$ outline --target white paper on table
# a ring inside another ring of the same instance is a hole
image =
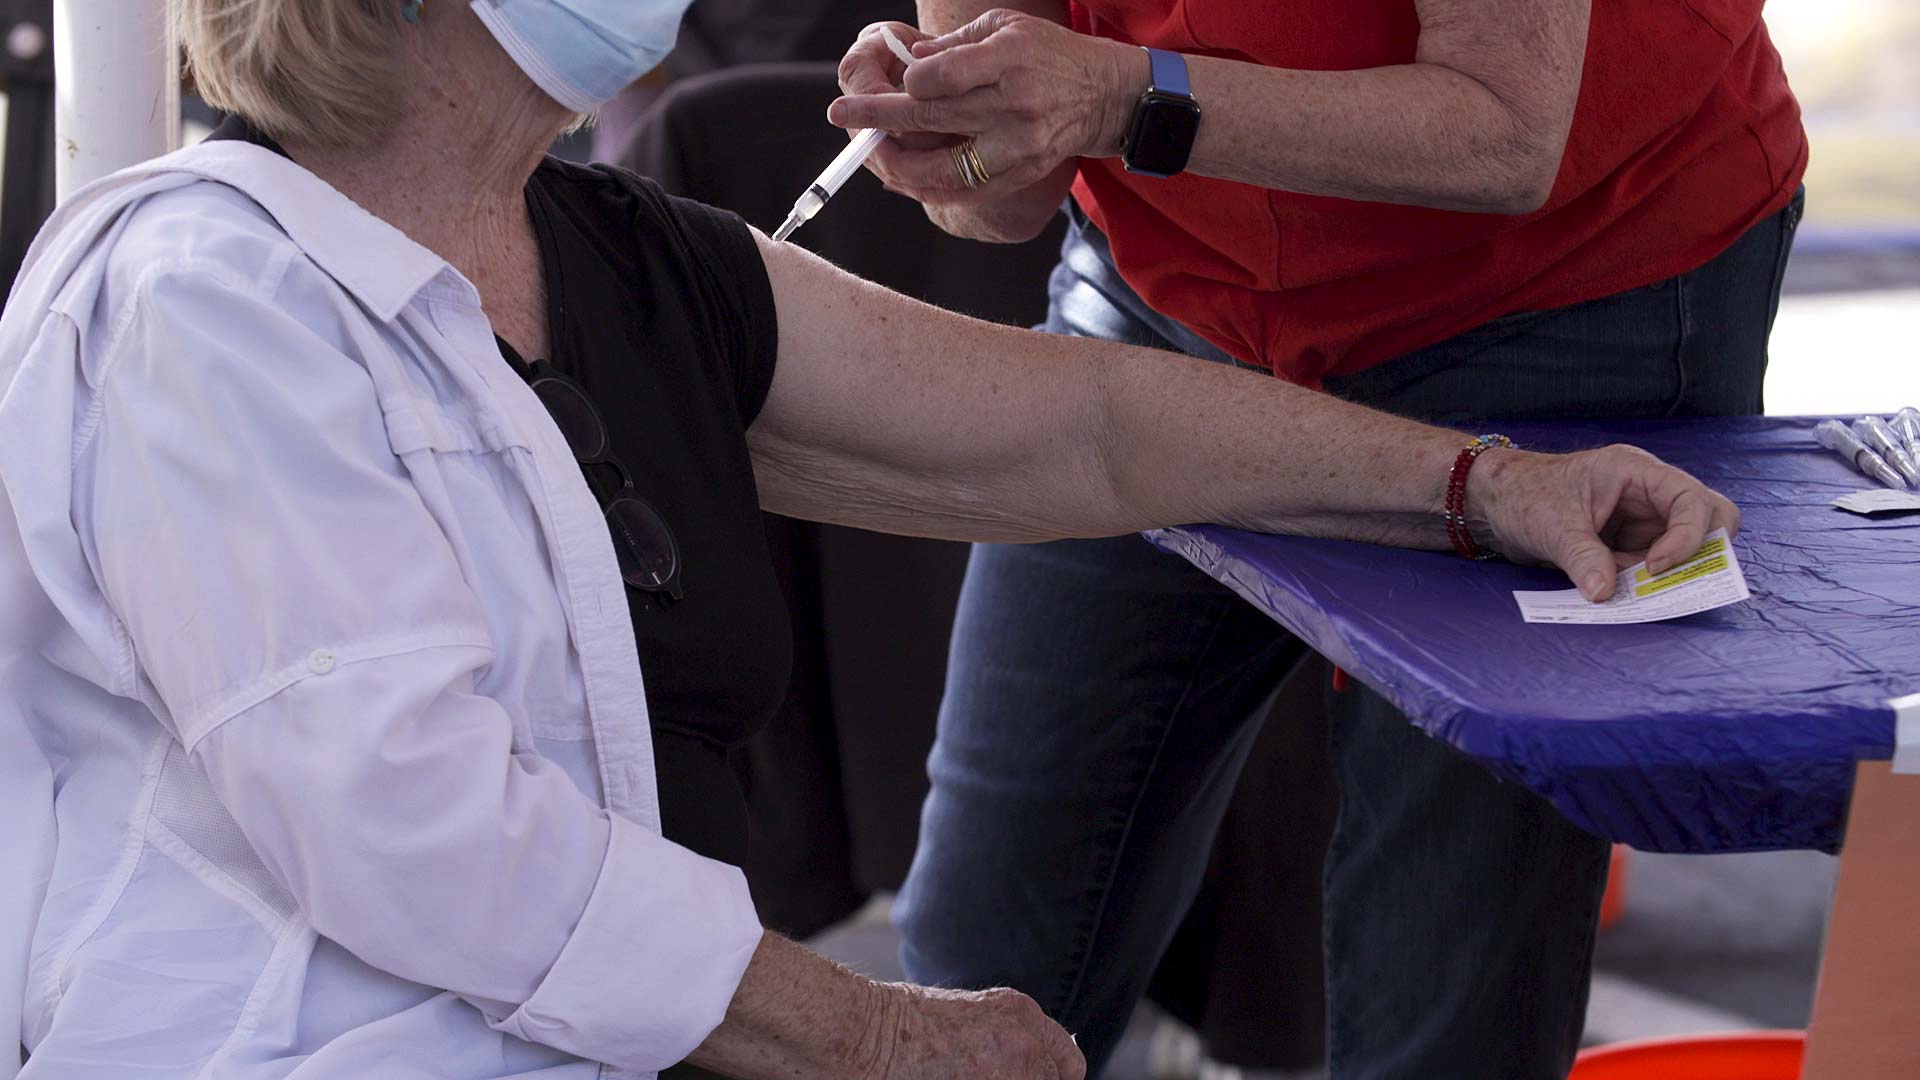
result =
[[[1859,514],[1869,514],[1886,512],[1920,510],[1920,493],[1908,491],[1897,491],[1887,488],[1878,488],[1871,490],[1852,493],[1838,497],[1832,502],[1835,506]]]
[[[1709,534],[1703,547],[1688,560],[1659,575],[1648,574],[1644,561],[1620,572],[1613,597],[1601,603],[1590,603],[1578,589],[1555,591],[1514,591],[1525,622],[1580,624],[1632,624],[1667,620],[1748,600],[1751,596],[1736,554],[1724,528]]]

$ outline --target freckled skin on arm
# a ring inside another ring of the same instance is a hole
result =
[[[1459,434],[1390,416],[1251,372],[1158,351],[1002,327],[933,308],[853,277],[797,247],[759,238],[780,322],[779,356],[769,400],[748,434],[763,506],[793,516],[904,534],[984,541],[1028,541],[1101,536],[1195,522],[1431,548],[1448,546],[1441,514],[1447,472],[1464,442]],[[1737,510],[1698,482],[1636,450],[1610,449],[1562,457],[1507,451],[1485,454],[1468,489],[1468,513],[1506,554],[1550,561],[1610,588],[1616,554],[1597,538],[1602,526],[1663,558],[1692,551],[1709,527],[1738,524]]]
[[[1204,57],[1190,58],[1196,96],[1206,110],[1190,168],[1201,175],[1308,194],[1478,212],[1526,213],[1547,200],[1570,133],[1583,67],[1591,0],[1419,0],[1420,37],[1414,64],[1346,72],[1290,71]]]
[[[996,326],[935,309],[845,274],[796,247],[764,241],[763,250],[778,298],[782,353],[767,406],[749,434],[765,506],[775,511],[888,531],[963,539],[1017,541],[1112,535],[1160,525],[1209,520],[1291,531],[1356,531],[1370,538],[1445,544],[1437,519],[1438,481],[1460,444],[1456,436],[1365,409],[1252,373],[1154,351]],[[1367,450],[1382,442],[1426,450],[1419,476]],[[831,341],[832,357],[816,357],[813,341]]]

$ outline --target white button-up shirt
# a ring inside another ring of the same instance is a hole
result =
[[[0,1060],[11,1057],[14,1017],[29,1055],[23,1078],[641,1077],[684,1057],[718,1024],[761,934],[742,875],[660,837],[649,723],[623,586],[603,518],[560,432],[499,352],[473,286],[443,261],[286,159],[249,143],[199,145],[98,183],[65,204],[38,238],[0,325]]]

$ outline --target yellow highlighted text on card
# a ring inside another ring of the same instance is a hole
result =
[[[1690,563],[1702,558],[1723,553],[1726,549],[1726,541],[1718,536],[1708,540],[1704,547],[1684,562]],[[1643,567],[1635,573],[1635,581],[1643,583],[1652,580],[1654,576]]]
[[[1729,569],[1724,554],[1690,565],[1635,586],[1634,593],[1636,597],[1644,597]]]

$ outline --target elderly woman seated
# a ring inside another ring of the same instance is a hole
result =
[[[595,1077],[695,1067],[741,1078],[1080,1077],[1072,1040],[1023,996],[874,984],[761,930],[740,871],[744,811],[723,756],[780,703],[791,645],[758,523],[758,509],[911,534],[1003,541],[1110,535],[1190,521],[1444,548],[1443,488],[1464,439],[1249,373],[1136,349],[997,328],[910,302],[629,174],[542,158],[553,137],[653,62],[670,42],[680,4],[551,0],[176,0],[198,86],[237,119],[209,142],[98,183],[66,204],[42,234],[0,325],[0,668],[7,725],[45,766],[7,797],[45,796],[45,867],[20,850],[7,872],[32,887],[30,941],[0,936],[0,958],[23,957],[22,1035],[28,1077]],[[1638,451],[1611,448],[1563,457],[1495,450],[1470,474],[1466,526],[1510,558],[1556,562],[1595,598],[1610,591],[1617,558],[1671,561],[1738,516],[1722,497]]]

